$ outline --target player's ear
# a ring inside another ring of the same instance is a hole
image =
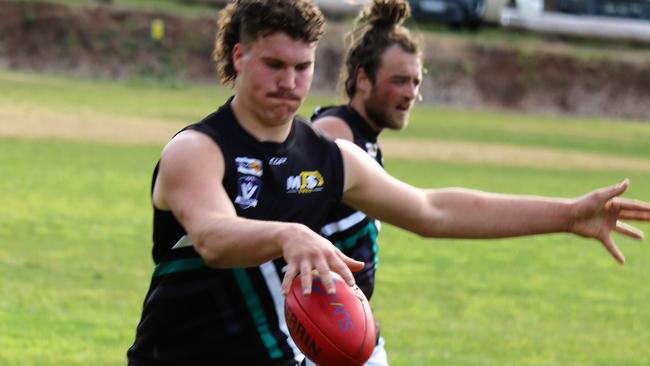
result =
[[[356,89],[358,92],[367,93],[371,90],[372,84],[372,83],[368,76],[364,68],[358,68],[355,76],[356,82]]]
[[[233,48],[232,50],[232,54],[233,66],[237,74],[239,74],[242,68],[243,64],[243,60],[245,52],[244,47],[242,43],[236,43]]]

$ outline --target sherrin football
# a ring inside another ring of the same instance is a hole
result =
[[[302,352],[313,362],[320,366],[361,366],[368,360],[372,353],[376,342],[375,322],[368,301],[358,286],[349,287],[338,274],[331,272],[335,285],[336,293],[331,295],[327,293],[319,277],[314,277],[310,296],[303,294],[299,277],[294,278],[290,291],[285,299],[285,316],[291,337]]]

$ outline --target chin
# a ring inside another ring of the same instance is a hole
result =
[[[407,124],[408,119],[406,118],[397,118],[392,121],[391,120],[390,126],[388,126],[389,129],[394,130],[401,130],[405,128]]]
[[[274,113],[270,113],[269,116],[269,120],[272,120],[274,125],[282,125],[290,122],[293,118],[295,114],[295,113],[286,111],[288,112]]]

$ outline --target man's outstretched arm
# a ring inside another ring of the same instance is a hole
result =
[[[557,232],[571,232],[586,237],[598,239],[618,262],[624,263],[624,257],[610,237],[611,232],[615,231],[636,239],[643,239],[642,232],[618,220],[650,221],[650,204],[643,202],[624,199],[619,197],[629,186],[627,180],[615,186],[599,189],[577,198],[573,199],[497,194],[459,188],[432,189],[426,190],[415,188],[390,176],[353,144],[340,140],[336,140],[343,153],[346,171],[346,190],[343,197],[346,203],[374,217],[427,237],[476,238],[497,238]]]

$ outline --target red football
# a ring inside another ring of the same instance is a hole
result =
[[[352,287],[348,286],[338,274],[332,272],[336,290],[336,294],[328,295],[318,276],[313,279],[312,291],[311,295],[303,295],[299,277],[294,278],[290,292],[285,299],[285,317],[292,338],[301,351],[313,362],[321,366],[359,366],[364,364],[372,354],[376,341],[375,322],[368,301],[362,292],[356,285]]]

